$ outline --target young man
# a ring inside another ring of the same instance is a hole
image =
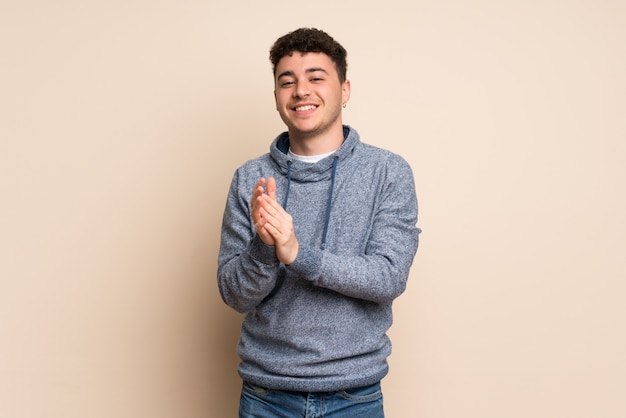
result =
[[[417,207],[412,171],[404,159],[390,152],[362,143],[355,129],[342,124],[342,111],[350,97],[350,83],[346,78],[346,50],[322,30],[304,28],[294,31],[278,39],[269,52],[274,74],[276,108],[288,129],[272,142],[269,153],[246,163],[236,171],[230,187],[223,220],[218,267],[218,284],[222,298],[229,306],[245,314],[238,349],[240,358],[239,373],[243,380],[239,417],[384,417],[380,381],[388,372],[387,358],[392,350],[386,333],[392,323],[392,301],[404,291],[409,271],[418,246]]]

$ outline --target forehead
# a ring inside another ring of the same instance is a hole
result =
[[[324,53],[310,52],[304,53],[295,51],[289,55],[284,56],[278,63],[276,67],[276,77],[277,77],[286,72],[296,75],[307,72],[308,70],[315,69],[321,69],[330,74],[337,74],[336,66],[329,56]]]

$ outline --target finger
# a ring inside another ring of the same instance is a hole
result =
[[[263,188],[266,182],[266,179],[263,177],[261,177],[257,182],[254,187],[254,191],[255,190],[259,188]]]
[[[274,232],[272,234],[274,238],[278,238],[277,233],[286,236],[293,235],[293,221],[290,215],[283,210],[276,202],[271,202],[278,208],[263,206],[260,211],[260,217],[264,224],[264,228],[270,226],[274,228]]]
[[[289,225],[284,223],[277,219],[272,217],[264,218],[264,221],[267,221],[263,223],[262,227],[267,234],[272,238],[277,246],[283,245],[289,241],[293,236],[293,229],[289,228]]]
[[[267,214],[267,215],[277,219],[280,218],[287,218],[289,215],[279,203],[275,199],[271,199],[269,196],[265,195],[258,198],[258,206],[262,208]]]
[[[254,204],[257,199],[264,194],[264,186],[266,182],[265,178],[261,177],[257,182],[252,190],[251,203]]]
[[[261,207],[259,211],[259,217],[261,222],[260,222],[263,226],[270,225],[274,226],[275,228],[279,228],[281,224],[280,219],[276,216],[276,212],[271,208]]]
[[[263,232],[259,234],[263,236],[267,236],[275,242],[285,239],[283,237],[283,233],[279,227],[279,226],[273,223],[268,221],[263,223],[261,229],[262,227]]]
[[[268,196],[274,200],[276,199],[276,182],[274,178],[270,176],[267,182],[267,192]]]
[[[264,185],[266,182],[265,178],[261,177],[257,182],[252,190],[252,194],[250,200],[251,213],[253,220],[256,224],[259,220],[260,198],[262,201],[262,197],[264,193]]]
[[[253,196],[257,197],[262,194],[264,193],[264,188],[266,181],[266,179],[262,177],[257,182],[252,190]]]

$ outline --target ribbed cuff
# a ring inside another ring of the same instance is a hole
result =
[[[278,261],[276,254],[275,246],[268,245],[263,242],[256,233],[250,242],[248,249],[248,255],[255,260],[268,265],[276,264]]]
[[[322,250],[301,246],[297,256],[293,263],[287,267],[303,279],[310,281],[314,281],[321,274],[321,258]]]

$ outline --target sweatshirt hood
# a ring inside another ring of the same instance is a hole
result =
[[[344,141],[340,148],[330,155],[316,163],[308,163],[292,159],[288,156],[289,144],[289,139],[288,132],[283,132],[274,140],[270,146],[270,155],[278,170],[282,175],[287,176],[292,180],[300,182],[313,182],[332,178],[333,166],[339,164],[353,153],[354,149],[360,142],[358,132],[349,126],[344,125],[343,128]]]

